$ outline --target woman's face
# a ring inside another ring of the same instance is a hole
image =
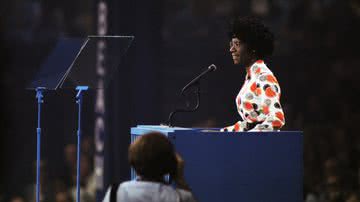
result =
[[[249,56],[249,54],[247,52],[246,44],[242,43],[238,38],[232,38],[232,40],[230,42],[230,47],[229,51],[230,51],[234,64],[245,64],[249,61],[246,60],[250,59]]]

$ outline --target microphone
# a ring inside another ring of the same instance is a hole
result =
[[[189,88],[198,82],[202,77],[210,72],[212,72],[216,70],[217,69],[216,65],[212,64],[208,67],[208,68],[195,78],[191,81],[181,90],[181,94],[182,94]]]
[[[197,94],[197,103],[195,107],[193,108],[189,108],[188,101],[186,105],[187,106],[186,108],[176,109],[174,110],[176,111],[171,112],[168,119],[168,126],[171,127],[172,127],[172,123],[173,117],[176,113],[181,112],[193,112],[197,110],[199,108],[200,104],[200,88],[198,85]],[[194,85],[199,84],[200,79],[205,75],[210,72],[214,71],[218,68],[213,64],[211,64],[208,68],[195,78],[186,85],[181,91],[181,95],[185,96],[184,95],[184,92],[189,88]]]

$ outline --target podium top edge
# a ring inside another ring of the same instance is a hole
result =
[[[138,125],[135,127],[131,127],[131,131],[139,130],[151,132],[149,131],[156,131],[168,133],[177,132],[198,132],[211,133],[215,133],[228,134],[226,135],[233,134],[237,134],[242,133],[242,134],[246,133],[250,134],[269,133],[303,133],[303,131],[296,130],[292,131],[287,130],[281,131],[260,131],[262,132],[257,131],[237,132],[222,132],[221,133],[220,128],[188,128],[176,127],[172,127],[157,125]]]
[[[131,39],[135,38],[135,36],[127,35],[89,35],[88,38],[95,38],[99,37],[110,38],[133,38]]]

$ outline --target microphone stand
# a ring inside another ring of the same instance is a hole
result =
[[[80,153],[81,147],[81,111],[83,100],[83,92],[87,90],[88,90],[88,86],[78,86],[76,87],[77,93],[76,98],[76,102],[78,105],[78,120],[77,139],[77,164],[76,168],[77,172],[76,179],[76,202],[80,202],[80,167],[81,157]]]
[[[37,125],[37,152],[36,171],[36,202],[39,202],[40,200],[40,167],[41,155],[40,157],[41,151],[41,110],[41,106],[43,102],[43,91],[45,91],[45,88],[41,87],[37,87],[36,90],[36,96],[38,108]]]
[[[197,101],[196,105],[194,108],[190,108],[190,105],[188,100],[186,100],[186,108],[175,109],[173,112],[171,112],[167,121],[167,125],[170,127],[172,127],[173,118],[176,113],[181,112],[194,112],[199,108],[200,102],[200,81],[202,77],[210,72],[215,71],[217,67],[213,64],[211,64],[208,68],[195,78],[191,81],[184,87],[183,87],[181,91],[181,95],[185,97],[185,91],[191,87],[194,86],[196,87]]]
[[[195,107],[191,108],[190,108],[188,99],[186,102],[186,108],[175,109],[175,110],[170,113],[169,117],[167,122],[169,127],[173,127],[173,125],[172,124],[174,115],[179,112],[194,112],[199,109],[200,103],[200,84],[199,80],[195,82],[194,85],[196,87],[196,91],[195,92],[197,96],[196,103]],[[185,95],[185,93],[184,95],[185,90],[189,87],[185,86],[182,91],[181,94],[181,95],[185,97]]]

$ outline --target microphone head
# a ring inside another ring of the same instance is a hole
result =
[[[214,71],[217,69],[216,65],[212,64],[208,67],[209,70]]]

